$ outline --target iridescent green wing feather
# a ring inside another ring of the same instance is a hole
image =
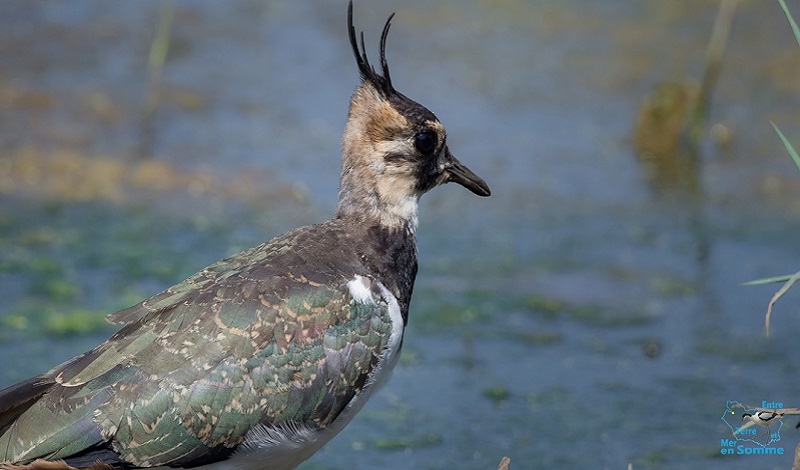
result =
[[[269,276],[269,265],[256,263],[237,270],[230,270],[239,256],[210,268],[116,317],[128,325],[101,346],[51,371],[42,380],[56,383],[0,433],[0,457],[7,462],[28,462],[36,458],[56,459],[69,457],[108,442],[122,460],[138,466],[173,465],[225,454],[242,442],[250,429],[260,425],[272,427],[293,423],[322,429],[332,422],[356,394],[360,392],[387,345],[393,327],[385,303],[379,298],[371,302],[355,302],[350,295],[344,275],[322,270],[316,282],[301,275]],[[255,257],[269,258],[262,249]]]

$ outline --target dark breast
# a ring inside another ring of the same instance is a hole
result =
[[[269,263],[264,265],[255,264],[248,270],[256,279],[270,279],[276,289],[285,284],[286,290],[291,287],[292,279],[284,276],[287,271],[296,277],[301,276],[319,284],[332,285],[343,280],[350,281],[356,274],[375,279],[383,284],[397,297],[405,321],[407,317],[409,304],[418,267],[414,234],[408,230],[388,228],[378,225],[365,225],[339,219],[334,219],[325,223],[302,228],[287,234],[270,242]]]

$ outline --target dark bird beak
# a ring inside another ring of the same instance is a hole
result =
[[[491,195],[491,191],[485,181],[474,173],[450,153],[449,149],[446,149],[446,154],[448,167],[443,172],[444,182],[455,182],[465,187],[478,196],[487,197]]]

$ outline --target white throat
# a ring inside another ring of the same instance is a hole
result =
[[[384,207],[380,214],[381,223],[385,226],[398,228],[406,226],[411,233],[415,233],[418,225],[418,201],[417,197],[412,196],[403,198],[398,201],[393,201],[390,207]]]

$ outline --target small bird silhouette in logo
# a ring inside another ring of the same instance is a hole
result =
[[[767,429],[767,440],[765,445],[769,443],[772,437],[770,426],[780,421],[784,417],[784,413],[778,413],[771,411],[759,411],[754,414],[748,413],[744,413],[742,416],[742,422],[748,421]]]

